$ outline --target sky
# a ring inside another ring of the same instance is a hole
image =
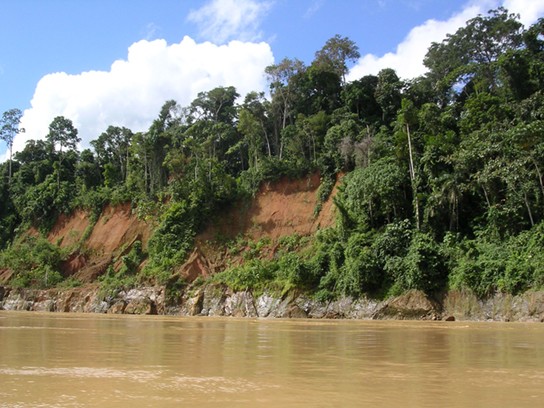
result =
[[[424,74],[423,58],[431,42],[441,42],[448,33],[453,33],[469,19],[500,6],[520,15],[520,20],[527,27],[544,15],[544,0],[159,0],[0,0],[0,113],[16,107],[23,111],[21,126],[26,130],[14,140],[14,152],[23,149],[27,140],[45,138],[50,123],[58,115],[72,120],[82,139],[80,148],[85,148],[111,125],[124,126],[134,131],[145,131],[157,116],[164,102],[173,98],[182,106],[188,106],[198,93],[220,86],[234,86],[243,97],[248,91],[268,91],[264,68],[285,58],[298,58],[308,65],[328,39],[338,34],[355,42],[362,57],[350,66],[349,81],[370,74],[377,74],[382,68],[394,68],[401,78],[408,79]],[[6,145],[0,140],[0,161],[7,158]]]

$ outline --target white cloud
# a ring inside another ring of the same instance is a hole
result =
[[[159,113],[161,107],[166,100],[173,99],[183,106],[189,105],[199,92],[209,90],[218,86],[234,86],[242,96],[251,91],[263,91],[267,88],[263,69],[274,62],[272,51],[268,44],[233,41],[226,45],[219,46],[208,42],[198,43],[187,36],[179,43],[168,45],[165,40],[140,41],[129,46],[127,59],[115,61],[109,71],[90,71],[75,75],[55,73],[44,76],[38,83],[29,109],[25,110],[21,123],[27,132],[17,136],[14,142],[14,151],[21,150],[28,139],[43,139],[53,118],[57,116],[65,116],[73,121],[82,139],[82,146],[86,147],[90,141],[97,138],[109,125],[124,126],[134,131],[146,130]]]
[[[515,13],[520,15],[520,21],[527,27],[536,22],[540,17],[544,17],[544,0],[503,0],[503,6],[511,12]]]
[[[544,16],[544,0],[505,0],[501,1],[491,0],[476,0],[468,3],[461,11],[445,21],[429,20],[411,30],[406,37],[397,47],[395,51],[379,56],[369,54],[363,55],[349,73],[348,80],[356,80],[365,75],[376,74],[383,68],[393,68],[401,78],[410,79],[424,74],[426,70],[423,60],[432,42],[441,42],[448,33],[452,34],[459,28],[465,25],[466,21],[480,14],[484,14],[491,9],[502,5],[511,12],[520,14],[520,21],[527,26],[535,22],[540,17]]]
[[[231,39],[247,41],[255,41],[262,38],[262,34],[259,30],[260,23],[273,4],[269,1],[243,0],[213,0],[200,9],[192,11],[188,16],[188,20],[198,25],[200,34],[204,39],[221,44]]]

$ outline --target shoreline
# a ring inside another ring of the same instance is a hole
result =
[[[469,291],[449,291],[437,299],[432,299],[420,291],[409,291],[399,296],[381,300],[364,297],[357,299],[346,297],[327,302],[320,302],[306,295],[291,292],[281,297],[268,293],[256,295],[249,291],[235,292],[224,286],[208,284],[195,288],[188,287],[176,296],[168,295],[165,286],[146,286],[120,291],[114,296],[103,296],[97,284],[67,289],[23,289],[0,286],[0,310],[50,312],[189,316],[243,317],[256,318],[293,318],[371,320],[422,320],[532,322],[544,322],[544,291],[529,291],[519,295],[496,294],[485,299],[478,299]]]

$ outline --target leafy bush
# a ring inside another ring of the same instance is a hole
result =
[[[345,261],[339,281],[339,289],[342,293],[354,296],[358,296],[364,291],[368,292],[377,289],[382,283],[383,275],[378,267],[378,263],[375,254],[370,246],[368,234],[356,233],[350,236],[345,249]]]
[[[100,296],[106,298],[112,298],[116,296],[120,291],[129,289],[135,286],[137,282],[137,277],[133,275],[127,275],[121,272],[115,273],[115,272],[112,266],[110,266],[105,274],[99,277],[100,289]]]
[[[504,275],[505,267],[507,256],[503,250],[502,245],[481,240],[464,241],[463,246],[465,250],[464,255],[458,259],[449,277],[450,282],[450,286],[454,288],[467,287],[474,291],[478,296],[482,297],[490,294],[497,290],[500,277]]]
[[[14,274],[10,284],[19,287],[28,287],[43,288],[55,286],[61,282],[63,278],[59,270],[59,265],[62,258],[60,248],[48,242],[45,238],[28,236],[14,243],[12,246],[0,253],[0,267],[12,270]]]
[[[428,293],[436,291],[440,289],[444,286],[447,275],[443,258],[438,245],[430,235],[422,232],[415,232],[412,238],[409,249],[403,263],[403,273],[396,276],[396,280],[402,289],[416,289],[424,291]]]
[[[133,244],[128,254],[121,257],[122,264],[120,268],[119,273],[123,275],[135,275],[139,266],[144,258],[144,254],[142,250],[142,245],[141,241],[136,240]]]
[[[470,240],[465,240],[458,244],[459,249],[454,260],[449,260],[452,265],[449,279],[451,288],[459,288],[466,287],[472,290],[480,297],[486,296],[498,291],[516,294],[531,288],[538,289],[544,287],[544,255],[542,251],[544,244],[544,223],[540,223],[532,229],[510,237],[505,241],[491,241],[481,237]]]
[[[314,216],[317,216],[321,212],[322,206],[328,199],[333,191],[335,183],[336,183],[336,179],[335,175],[323,175],[321,179],[320,185],[318,189],[316,206],[314,209]]]
[[[248,290],[261,291],[265,289],[275,276],[277,265],[269,261],[264,261],[260,259],[253,259],[246,262],[242,265],[229,268],[224,271],[214,275],[213,280],[215,282],[224,284],[237,291]]]
[[[391,158],[384,158],[371,163],[367,167],[355,169],[344,178],[344,187],[339,195],[338,199],[345,210],[344,215],[348,216],[355,225],[367,225],[371,227],[389,222],[395,221],[405,214],[406,200],[402,192],[406,183],[405,171],[401,169],[395,160]]]
[[[149,241],[149,254],[151,263],[149,268],[160,269],[169,271],[175,266],[181,264],[192,247],[194,237],[196,232],[195,223],[195,209],[190,207],[186,201],[172,202],[161,218],[160,224]]]

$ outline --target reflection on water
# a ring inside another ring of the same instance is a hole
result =
[[[102,405],[108,407],[176,407],[188,405],[234,407],[492,407],[498,406],[533,407],[540,404],[544,395],[544,325],[535,324],[415,322],[388,322],[269,320],[82,315],[0,312],[0,407],[88,407]]]

